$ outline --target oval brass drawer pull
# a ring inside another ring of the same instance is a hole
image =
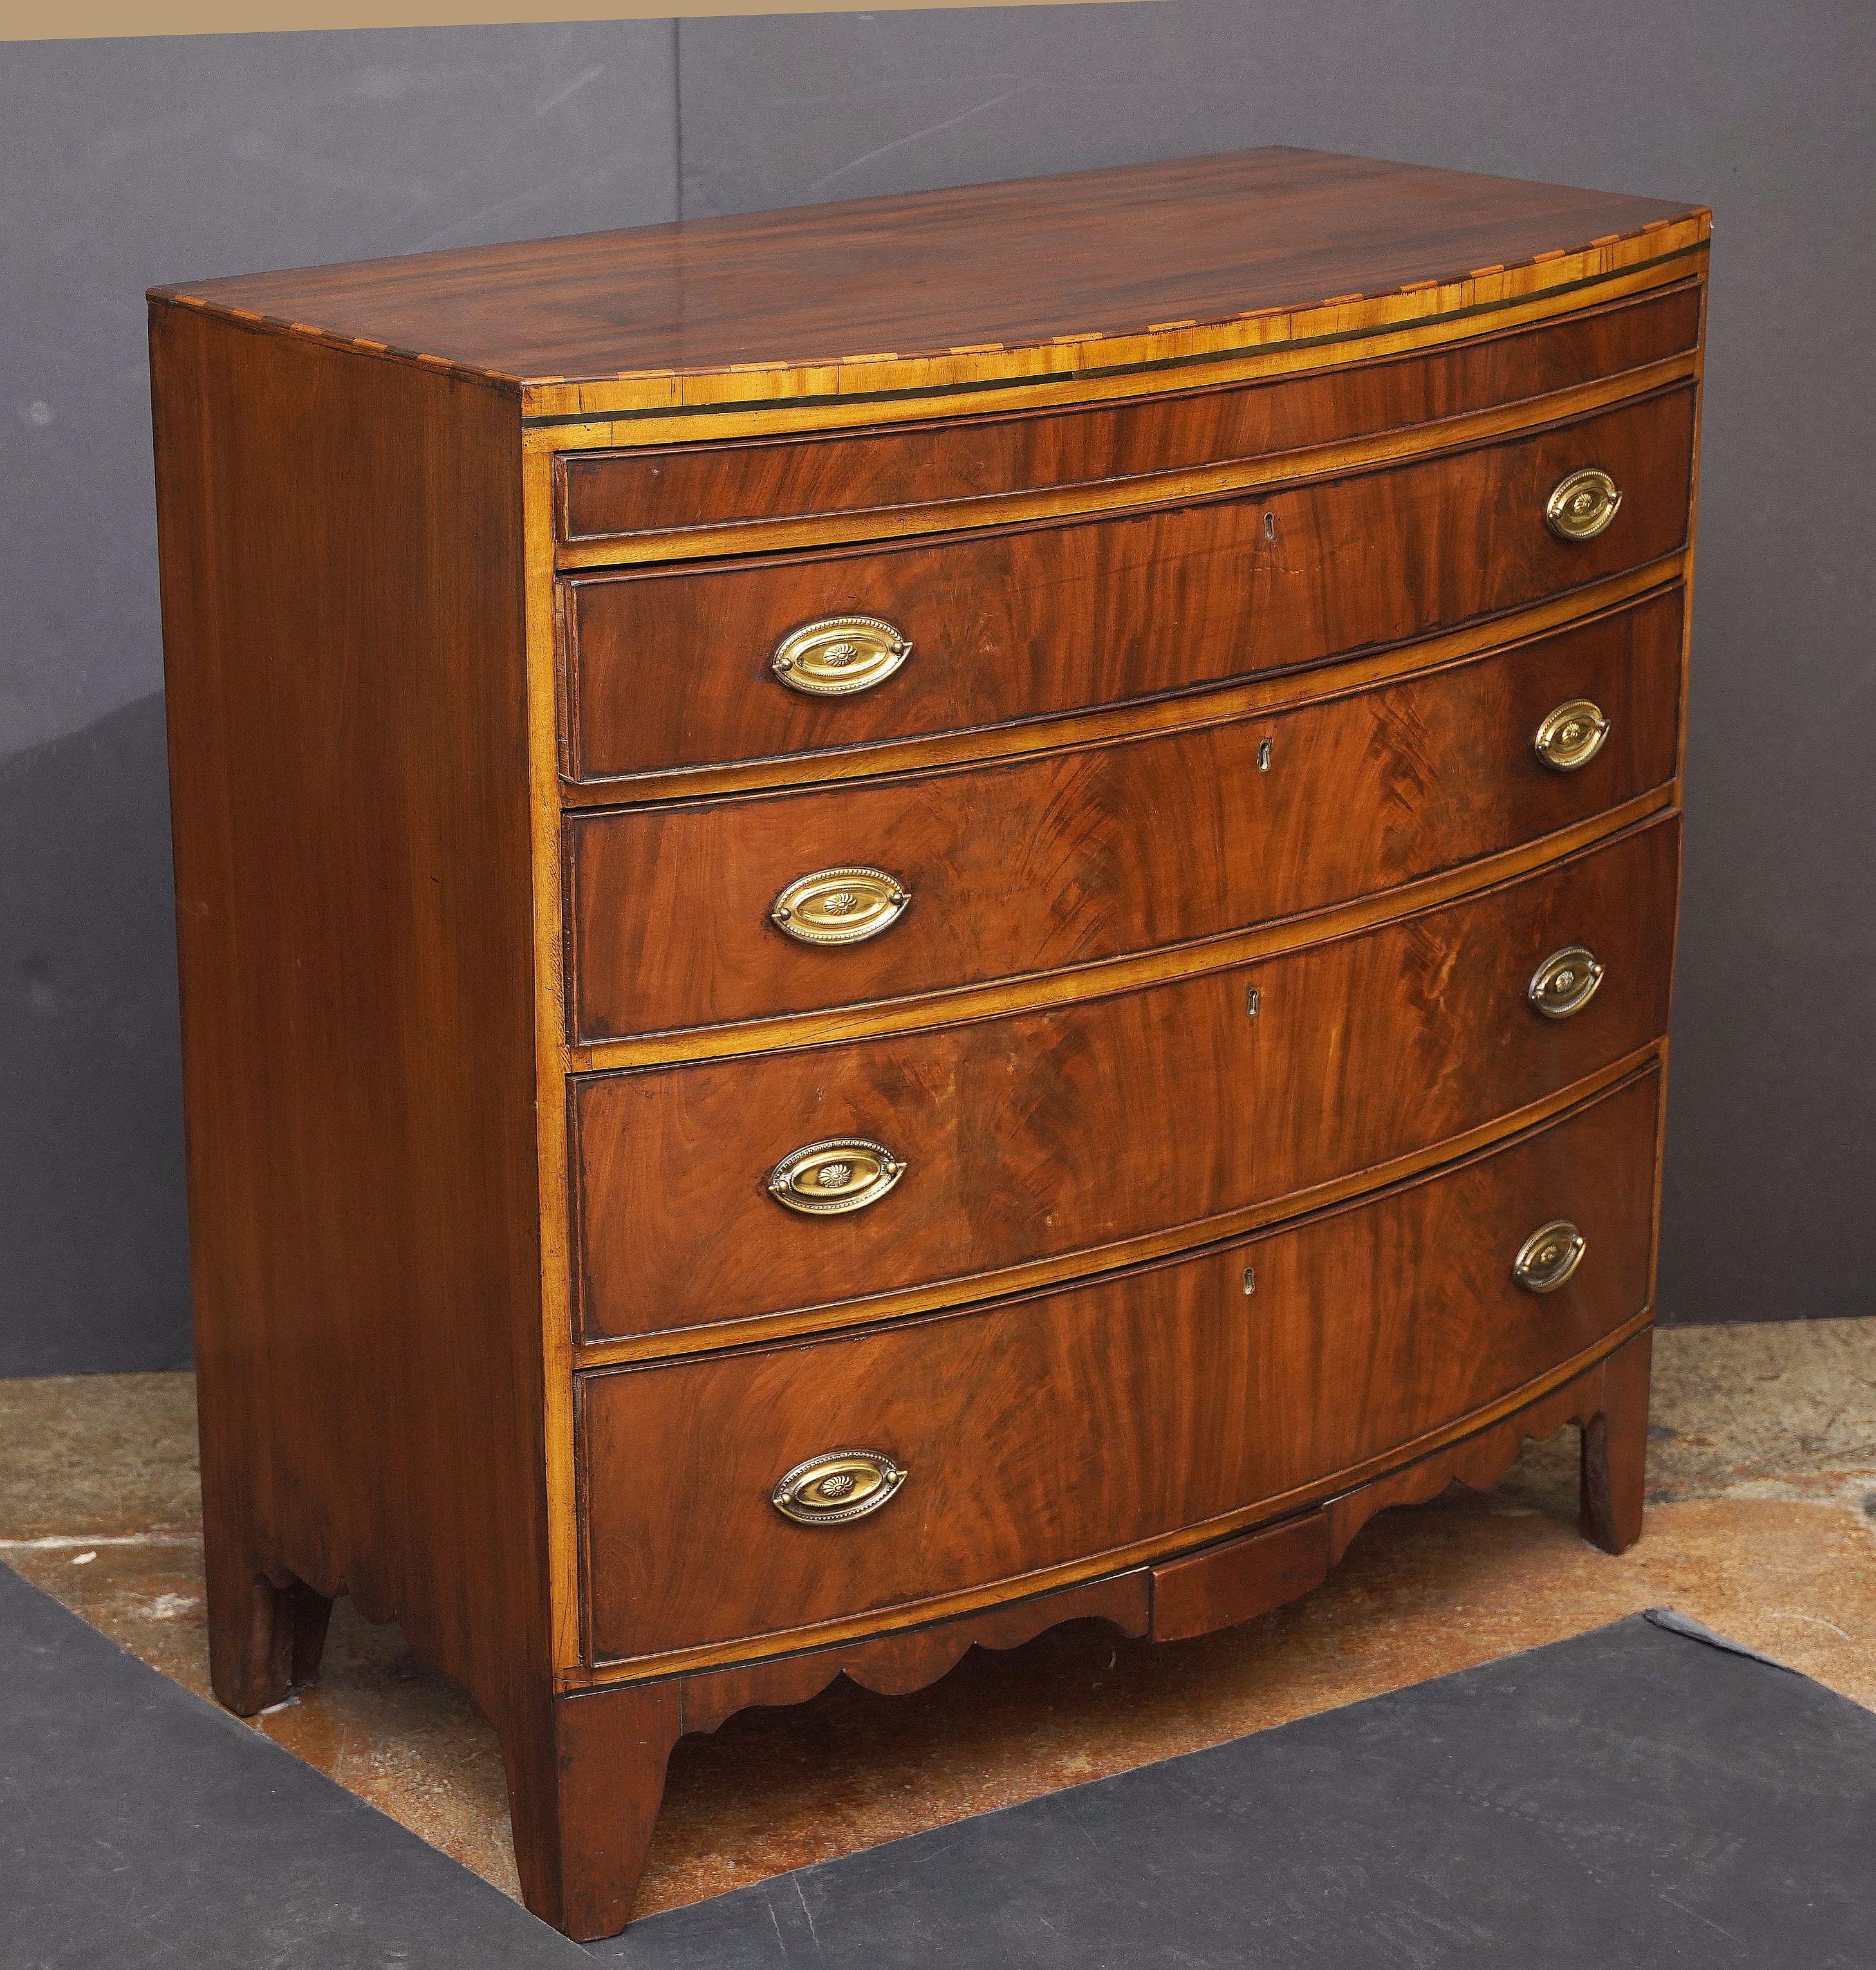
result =
[[[1593,701],[1580,697],[1559,704],[1543,720],[1534,736],[1533,746],[1543,764],[1559,772],[1572,772],[1588,764],[1601,750],[1610,730],[1610,720]]]
[[[1605,530],[1615,517],[1623,497],[1611,475],[1600,469],[1586,468],[1570,473],[1552,489],[1546,506],[1546,519],[1552,532],[1566,541],[1584,541],[1595,538]]]
[[[790,688],[812,695],[839,695],[866,690],[886,681],[901,668],[912,653],[912,645],[891,623],[869,616],[848,615],[819,618],[794,630],[778,645],[770,659],[774,674]]]
[[[1559,950],[1543,961],[1532,977],[1528,990],[1529,1001],[1538,1013],[1551,1019],[1565,1019],[1582,1010],[1594,996],[1604,977],[1605,967],[1587,947],[1576,946]]]
[[[826,869],[805,874],[789,884],[779,894],[771,910],[771,920],[788,936],[805,944],[823,945],[853,944],[872,938],[893,926],[911,901],[910,894],[888,873],[871,866],[854,866]]]
[[[844,1523],[869,1515],[889,1502],[909,1475],[906,1468],[884,1451],[861,1449],[824,1452],[798,1464],[778,1481],[771,1494],[771,1503],[784,1517],[801,1524],[824,1526]]]
[[[769,1194],[785,1207],[806,1214],[831,1214],[860,1210],[876,1203],[896,1185],[908,1165],[883,1146],[864,1139],[837,1137],[801,1146],[774,1166],[766,1182]]]
[[[1513,1276],[1520,1286],[1538,1295],[1550,1293],[1565,1284],[1578,1269],[1586,1252],[1586,1240],[1579,1229],[1569,1220],[1558,1219],[1546,1224],[1530,1234],[1519,1250],[1513,1266]]]

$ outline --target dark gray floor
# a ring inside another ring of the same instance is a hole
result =
[[[252,1731],[162,1678],[0,1566],[0,1970],[517,1970],[594,1961],[637,1970],[1373,1970],[1876,1969],[1876,1716],[1762,1659],[1642,1617],[1478,1669],[858,1854],[638,1923],[622,1938],[579,1952],[473,1876]]]
[[[5,1970],[546,1970],[582,1962],[582,1952],[478,1877],[245,1725],[128,1656],[104,1636],[0,1565],[0,1965]]]
[[[588,1954],[630,1970],[1870,1970],[1876,1963],[1876,1716],[1777,1666],[1637,1617],[1567,1642],[818,1866],[642,1923]]]

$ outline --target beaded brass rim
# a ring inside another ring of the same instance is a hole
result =
[[[1552,531],[1562,538],[1575,543],[1597,537],[1612,522],[1621,502],[1622,494],[1609,473],[1598,468],[1585,468],[1569,474],[1553,489],[1546,505],[1546,519]]]
[[[912,655],[912,645],[894,625],[882,619],[853,614],[818,619],[798,627],[781,641],[771,656],[771,668],[778,678],[791,689],[814,695],[844,695],[874,688],[895,674]]]
[[[786,935],[800,942],[818,945],[857,944],[883,933],[899,920],[911,899],[909,893],[885,870],[866,866],[847,866],[814,871],[796,879],[779,894],[770,912],[771,921]]]
[[[778,1162],[769,1173],[766,1186],[771,1196],[790,1210],[810,1215],[835,1214],[861,1210],[876,1203],[896,1186],[908,1165],[878,1143],[860,1138],[833,1138],[801,1146]]]
[[[1527,990],[1530,1004],[1543,1016],[1554,1019],[1568,1019],[1586,1007],[1605,977],[1605,966],[1587,947],[1575,946],[1559,950],[1545,959],[1533,975]]]
[[[909,1472],[887,1453],[868,1448],[822,1452],[795,1465],[775,1483],[769,1500],[784,1517],[803,1525],[828,1526],[846,1523],[875,1513],[896,1496]]]
[[[1541,1296],[1562,1286],[1577,1270],[1585,1256],[1588,1242],[1578,1227],[1568,1220],[1559,1219],[1547,1223],[1530,1234],[1520,1249],[1512,1269],[1517,1283],[1526,1290]]]
[[[1574,772],[1588,764],[1601,750],[1610,731],[1610,720],[1594,701],[1579,697],[1559,704],[1543,718],[1534,736],[1533,746],[1543,764],[1560,773]]]

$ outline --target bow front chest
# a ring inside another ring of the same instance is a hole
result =
[[[1585,1532],[1618,1549],[1639,1531],[1708,232],[1701,208],[1291,150],[1273,151],[184,286],[151,297],[213,1677],[223,1702],[252,1713],[314,1672],[330,1598],[346,1592],[473,1694],[502,1736],[527,1899],[577,1937],[624,1923],[675,1738],[847,1676],[897,1690],[1071,1617],[1174,1637],[1247,1618],[1317,1583],[1376,1509],[1500,1474],[1526,1436],[1581,1427]]]

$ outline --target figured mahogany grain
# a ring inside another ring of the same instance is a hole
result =
[[[567,822],[574,1035],[583,1042],[881,1000],[1068,967],[1212,935],[1374,892],[1559,831],[1671,781],[1676,771],[1683,603],[1677,587],[1592,622],[1435,673],[1270,716],[960,769],[782,794],[578,814]],[[805,946],[774,925],[769,912],[785,885],[815,869],[848,862],[883,867],[910,892],[912,903],[889,930],[860,944]],[[1557,704],[1590,698],[1610,717],[1610,735],[1593,761],[1569,774],[1543,766],[1532,743],[1539,723]]]
[[[1614,1553],[1625,1550],[1640,1534],[1651,1334],[1645,1328],[1579,1377],[1526,1408],[1310,1510],[1152,1567],[1150,1634],[1154,1640],[1179,1639],[1209,1633],[1276,1608],[1321,1583],[1368,1520],[1387,1506],[1430,1500],[1455,1481],[1484,1490],[1505,1475],[1527,1442],[1572,1421],[1582,1429],[1581,1506],[1585,1536]]]
[[[685,532],[734,521],[779,522],[826,513],[871,514],[1044,488],[1060,489],[1253,457],[1388,431],[1520,401],[1642,366],[1696,346],[1700,330],[1700,291],[1692,281],[1668,291],[1429,353],[1270,382],[1163,394],[1064,411],[1041,411],[784,437],[564,453],[560,461],[560,532],[570,542]]]
[[[1513,265],[1699,213],[1699,206],[1300,149],[1273,148],[610,232],[189,283],[185,291],[216,304],[434,355],[516,378],[614,375],[623,371],[707,369],[769,361],[1027,343],[1185,319],[1218,320]]]
[[[1644,1309],[1649,1290],[1659,1075],[1653,1071],[1510,1146],[1377,1198],[1216,1250],[997,1307],[832,1338],[583,1377],[580,1408],[591,1652],[596,1663],[780,1630],[859,1611],[903,1605],[1192,1528],[1350,1466],[1489,1402],[1581,1351]],[[801,1526],[782,1518],[767,1501],[775,1480],[802,1458],[849,1446],[885,1450],[911,1474],[883,1510],[839,1526]],[[1582,1227],[1588,1255],[1566,1286],[1539,1299],[1516,1285],[1511,1261],[1530,1230],[1560,1216]]]
[[[1658,558],[1686,541],[1689,507],[1694,395],[1682,387],[1491,446],[1252,496],[894,545],[570,578],[564,583],[568,772],[577,779],[820,750],[919,733],[952,731],[1199,687],[1411,638],[1537,600]],[[848,612],[886,618],[912,642],[914,655],[885,683],[850,696],[813,697],[786,688],[769,668],[779,640],[806,620]],[[1610,471],[1625,493],[1614,523],[1589,541],[1560,541],[1544,522],[1545,500],[1565,474],[1592,464]]]
[[[1188,1224],[1339,1177],[1464,1133],[1625,1058],[1666,1031],[1679,823],[1670,816],[1608,845],[1483,895],[1292,954],[1070,1005],[895,1036],[697,1065],[591,1075],[574,1083],[580,1306],[587,1339],[724,1322],[956,1279],[991,1291],[999,1269]],[[764,1188],[769,1168],[802,1143],[849,1134],[879,1141],[909,1165],[895,1189],[866,1210],[807,1217],[776,1204]],[[1532,972],[1554,950],[1584,942],[1605,961],[1605,981],[1585,1009],[1560,1022],[1536,1015],[1525,996]]]

